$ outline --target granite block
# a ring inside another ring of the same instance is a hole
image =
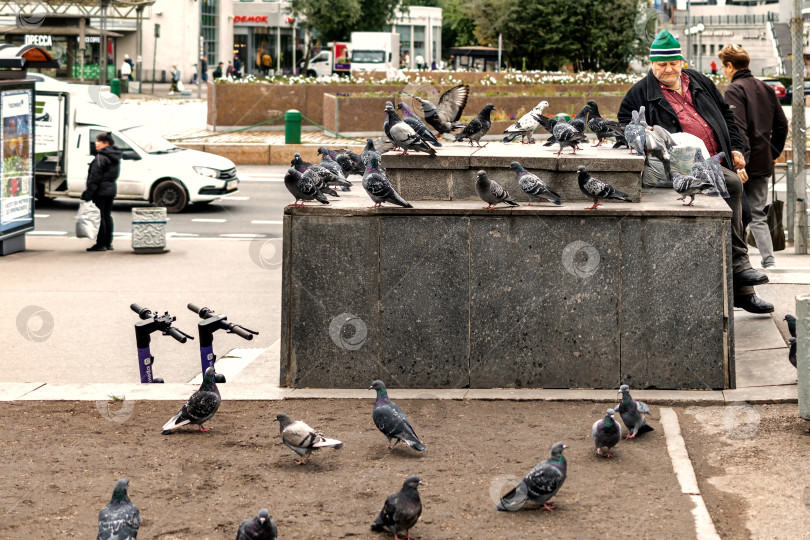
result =
[[[366,385],[379,376],[378,364],[379,352],[378,274],[379,264],[379,220],[374,218],[294,216],[291,223],[290,249],[284,251],[290,257],[289,286],[283,291],[282,302],[287,309],[291,344],[281,362],[288,362],[288,381],[292,387],[339,387],[348,388]]]
[[[451,184],[450,188],[451,194],[451,200],[469,200],[480,201],[475,188],[477,169],[460,169],[450,171]]]
[[[469,285],[468,220],[464,217],[386,217],[380,217],[380,305],[381,377],[391,388],[465,388],[469,383],[468,356],[468,319]]]
[[[724,316],[727,299],[721,285],[725,278],[722,238],[723,228],[721,219],[626,219],[621,222],[622,269],[621,274],[622,382],[634,388],[703,389],[723,389],[725,384],[725,332],[727,320]]]
[[[616,239],[619,234],[619,220],[609,218],[580,219],[566,216],[548,217],[522,215],[513,217],[471,218],[470,315],[471,333],[470,356],[471,388],[513,387],[571,388],[580,387],[613,388],[619,379],[619,254]]]
[[[400,195],[407,201],[428,200],[440,200],[445,201],[450,200],[452,175],[455,170],[449,169],[386,169],[386,175],[391,183]]]
[[[282,241],[282,261],[281,268],[282,272],[281,287],[281,329],[279,371],[279,386],[290,386],[290,375],[291,329],[291,323],[290,319],[292,306],[291,302],[290,287],[292,270],[291,266],[292,256],[292,215],[285,214],[283,218]]]
[[[459,145],[449,145],[434,149],[438,153],[434,158],[425,152],[409,150],[407,155],[398,155],[399,151],[391,150],[382,154],[382,165],[387,169],[467,169],[470,165],[470,155],[477,149]]]

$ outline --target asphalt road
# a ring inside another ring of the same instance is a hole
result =
[[[207,205],[193,205],[180,214],[169,214],[166,236],[212,238],[281,238],[283,207],[294,201],[282,183],[286,167],[280,166],[241,166],[237,168],[240,179],[239,191]],[[36,204],[35,212],[35,231],[28,235],[75,237],[75,215],[79,206],[79,199],[63,198]],[[147,206],[146,202],[122,201],[114,203],[113,214],[116,238],[128,239],[130,235],[131,208]]]

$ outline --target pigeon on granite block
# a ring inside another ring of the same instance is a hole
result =
[[[487,134],[491,126],[490,112],[495,109],[494,104],[487,104],[475,118],[467,124],[462,131],[455,136],[455,142],[459,142],[467,138],[471,147],[474,141],[481,148],[480,139]]]
[[[371,208],[379,208],[386,202],[398,205],[404,208],[413,208],[413,206],[402,198],[392,186],[385,173],[380,167],[376,157],[372,155],[366,168],[366,172],[363,177],[362,185],[369,196],[375,203]]]
[[[440,97],[438,103],[434,105],[430,100],[424,99],[408,93],[401,92],[410,96],[421,104],[426,123],[437,130],[436,138],[440,138],[442,134],[451,133],[453,130],[465,127],[465,124],[458,122],[466,105],[469,93],[469,86],[461,84],[451,88],[443,93]]]
[[[295,202],[292,206],[299,206],[298,201],[301,201],[300,207],[307,201],[316,200],[323,204],[329,204],[328,200],[320,191],[317,187],[315,181],[309,176],[305,177],[294,168],[290,167],[284,177],[284,183],[289,192],[295,197]]]
[[[417,134],[426,142],[432,146],[441,147],[442,145],[432,133],[421,119],[413,113],[409,107],[404,102],[397,103],[397,109],[401,110],[403,115],[402,120],[412,127]]]
[[[713,187],[712,183],[707,180],[700,180],[691,175],[683,175],[677,172],[673,172],[673,187],[676,192],[683,195],[676,200],[686,201],[686,197],[690,197],[690,201],[683,204],[687,206],[692,206],[696,195],[701,194],[705,191]]]
[[[519,204],[512,199],[508,191],[503,188],[496,182],[489,179],[485,171],[481,170],[477,172],[476,189],[478,196],[489,205],[484,209],[493,209],[495,205],[501,202],[505,203],[510,206],[519,206]]]
[[[510,163],[510,169],[516,172],[519,184],[522,190],[529,196],[530,202],[525,204],[531,207],[531,201],[543,199],[558,205],[562,205],[561,197],[549,188],[540,178],[524,169],[517,160]]]
[[[580,165],[578,168],[578,183],[581,191],[587,196],[592,198],[594,202],[593,206],[585,208],[588,209],[595,209],[601,204],[600,199],[614,199],[632,202],[628,195],[616,189],[612,186],[593,177],[588,173],[585,166]]]
[[[645,153],[647,125],[645,119],[645,107],[642,105],[638,111],[632,111],[632,121],[624,127],[624,133],[630,149],[631,154],[635,151],[636,154],[643,156]]]
[[[525,143],[525,139],[528,138],[530,145],[534,143],[532,136],[533,131],[540,125],[540,119],[543,115],[544,110],[549,107],[548,101],[541,101],[537,105],[504,131],[508,135],[503,138],[503,142],[510,142],[518,137],[521,137],[521,143]]]
[[[389,123],[388,130],[389,128],[388,136],[395,147],[402,148],[403,152],[397,155],[407,155],[408,150],[420,151],[428,153],[432,157],[436,157],[436,151],[423,140],[414,130],[411,126],[401,120],[390,103],[386,107],[387,119]]]
[[[587,103],[590,109],[589,113],[588,126],[597,136],[598,142],[595,146],[600,146],[606,138],[613,138],[617,141],[612,148],[617,148],[621,146],[625,146],[630,147],[625,137],[622,125],[616,121],[603,118],[600,113],[596,101],[590,99]]]

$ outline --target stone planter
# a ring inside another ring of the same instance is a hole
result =
[[[162,207],[139,207],[132,209],[132,246],[135,253],[140,254],[166,253],[166,231],[167,215],[166,208]]]

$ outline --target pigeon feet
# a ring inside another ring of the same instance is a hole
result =
[[[296,460],[295,463],[297,465],[306,465],[307,462],[304,460]]]
[[[483,207],[483,209],[488,209],[488,210],[496,208],[492,205],[490,205],[486,207]]]
[[[529,202],[524,205],[526,206],[531,206],[531,202]]]
[[[204,425],[200,425],[199,430],[199,431],[203,432],[207,432],[211,430],[213,428],[202,426]]]
[[[557,510],[555,504],[550,502],[545,502],[542,508],[543,509],[549,511]]]
[[[630,439],[635,438],[636,435],[633,433],[628,433],[625,437],[625,439]]]
[[[599,205],[600,207],[601,203],[597,201],[593,206],[587,207],[584,209],[590,209],[588,210],[596,209]]]
[[[399,156],[403,155],[407,155],[407,150],[406,148],[403,152],[397,154],[395,154]]]

